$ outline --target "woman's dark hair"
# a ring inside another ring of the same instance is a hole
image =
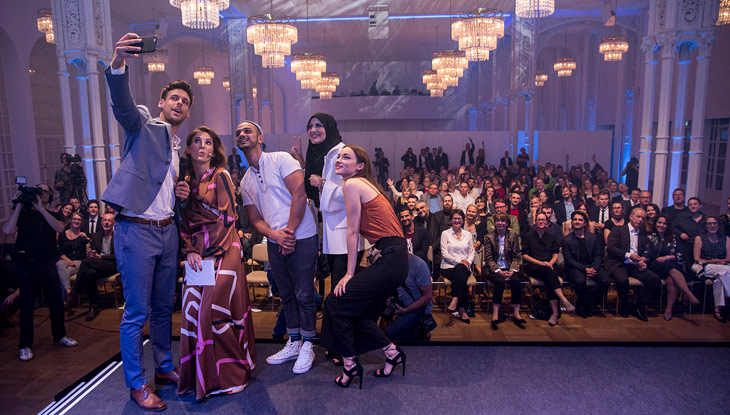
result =
[[[704,230],[704,234],[707,234],[706,224],[708,219],[714,219],[718,224],[718,230],[717,232],[718,236],[723,237],[727,235],[724,235],[724,230],[721,222],[718,216],[707,216],[705,220]]]
[[[354,145],[345,145],[342,149],[348,148],[352,150],[355,155],[357,163],[361,163],[364,165],[363,169],[355,173],[351,178],[360,177],[366,180],[377,189],[377,191],[383,194],[385,193],[381,186],[377,183],[373,176],[371,164],[369,156],[366,150],[360,146]]]
[[[674,237],[674,233],[672,227],[671,219],[668,215],[664,214],[661,214],[657,216],[656,221],[654,224],[654,230],[656,233],[656,223],[657,221],[658,222],[660,218],[664,218],[667,226],[667,228],[662,239],[664,243],[670,243]]]
[[[211,138],[213,142],[213,155],[210,161],[210,167],[213,168],[225,167],[226,163],[226,158],[225,147],[216,132],[207,126],[200,126],[189,133],[186,140],[186,154],[190,146],[195,136],[203,132],[208,134]],[[194,179],[195,177],[194,169],[188,169],[187,181]]]
[[[498,221],[502,221],[507,223],[508,224],[510,223],[510,219],[508,214],[504,212],[498,212],[493,216],[494,224]],[[496,226],[493,231],[496,232]]]
[[[457,215],[461,216],[462,220],[465,220],[465,214],[463,210],[459,209],[452,209],[452,213],[451,216],[453,221],[453,216],[459,214]]]
[[[307,125],[307,132],[313,118],[317,118],[322,124],[325,131],[325,140],[318,144],[308,143],[305,159],[305,190],[309,199],[313,200],[316,206],[319,207],[319,193],[318,189],[310,184],[309,179],[312,174],[322,176],[324,164],[324,160],[328,152],[342,141],[340,133],[338,129],[336,120],[332,115],[324,113],[316,113],[309,118]]]

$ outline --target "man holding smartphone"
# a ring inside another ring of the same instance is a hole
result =
[[[121,163],[101,198],[118,212],[114,243],[118,267],[124,288],[125,308],[120,328],[120,342],[126,386],[130,388],[130,397],[143,409],[157,411],[166,409],[166,405],[148,384],[142,361],[143,327],[149,317],[151,339],[155,365],[155,384],[177,383],[178,377],[170,351],[178,246],[178,232],[174,219],[175,196],[187,200],[190,188],[183,182],[177,182],[180,141],[176,134],[181,124],[189,115],[189,109],[193,99],[190,84],[181,80],[170,83],[162,90],[158,106],[161,115],[153,118],[148,108],[141,105],[136,107],[129,88],[129,69],[125,64],[126,58],[137,58],[141,50],[141,39],[135,33],[127,33],[117,42],[111,65],[105,71],[115,117],[125,130],[125,139]]]

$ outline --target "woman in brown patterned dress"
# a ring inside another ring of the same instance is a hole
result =
[[[183,252],[187,254],[187,262],[193,269],[201,269],[201,259],[215,258],[215,286],[183,286],[183,314],[181,323],[179,384],[178,393],[183,394],[195,392],[199,401],[212,394],[240,392],[247,386],[255,363],[254,333],[246,279],[241,259],[241,244],[235,227],[236,213],[232,182],[229,174],[224,168],[226,159],[224,146],[215,132],[208,127],[202,126],[188,134],[186,156],[190,158],[192,168],[185,180],[192,190],[186,206],[181,212],[180,228]]]

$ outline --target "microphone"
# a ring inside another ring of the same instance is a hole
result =
[[[191,166],[190,158],[189,154],[185,153],[181,158],[180,156],[179,165],[179,170],[178,181],[184,181],[186,175]],[[183,209],[187,206],[190,196],[189,194],[188,198],[182,201],[178,197],[178,203],[180,208]]]

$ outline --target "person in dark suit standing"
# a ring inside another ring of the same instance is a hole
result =
[[[576,211],[571,214],[572,231],[563,239],[562,248],[565,265],[565,276],[572,282],[577,294],[576,313],[585,319],[591,315],[591,308],[608,288],[610,284],[609,275],[601,266],[603,255],[603,246],[600,239],[596,234],[586,231],[589,221],[588,217],[583,211]],[[595,284],[589,289],[587,283],[591,279]]]
[[[101,221],[101,218],[98,200],[92,199],[88,203],[86,214],[82,222],[81,231],[90,237],[95,233],[103,233]]]
[[[647,243],[647,236],[644,230],[643,224],[647,213],[641,207],[635,207],[630,214],[628,224],[614,227],[608,237],[605,264],[605,268],[614,280],[616,289],[621,303],[620,315],[625,318],[630,314],[642,321],[649,321],[642,309],[660,286],[660,277],[647,268],[647,258],[642,254],[646,251]],[[643,282],[644,286],[637,294],[635,302],[630,306],[628,301],[629,281],[629,275]]]
[[[128,58],[138,58],[140,39],[135,33],[127,33],[117,42],[112,61],[105,73],[115,117],[125,131],[125,137],[121,163],[102,196],[102,200],[117,212],[115,247],[124,290],[125,308],[120,327],[120,344],[126,385],[130,390],[130,396],[142,409],[157,411],[166,409],[166,405],[150,387],[145,373],[142,354],[143,328],[148,319],[155,366],[155,382],[160,383],[177,383],[179,378],[171,355],[172,314],[177,276],[179,232],[174,220],[175,197],[186,200],[190,192],[189,186],[178,180],[180,139],[176,134],[180,126],[188,116],[193,99],[191,86],[183,80],[172,82],[162,89],[158,105],[160,117],[153,117],[146,106],[136,106],[129,89],[129,69],[124,62]]]
[[[513,166],[513,161],[511,157],[509,155],[509,151],[505,151],[504,155],[505,156],[500,159],[500,169],[505,169],[509,168]]]
[[[97,279],[106,278],[118,272],[116,261],[113,236],[114,215],[109,213],[102,216],[100,227],[101,232],[94,233],[90,234],[90,251],[85,259],[82,260],[77,277],[77,288],[86,290],[89,302],[89,311],[86,317],[86,321],[92,321],[99,313],[97,302]]]

